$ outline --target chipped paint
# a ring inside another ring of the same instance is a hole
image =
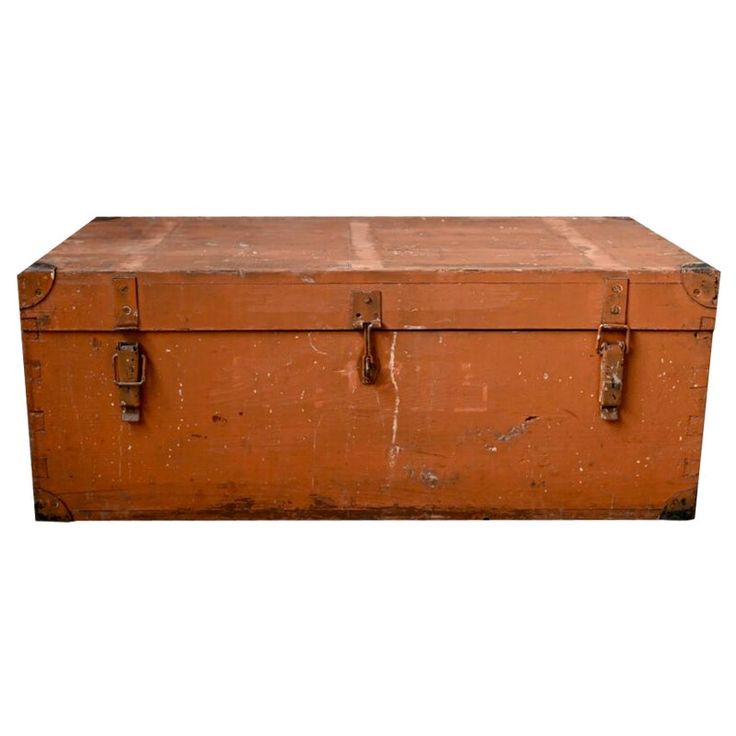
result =
[[[521,422],[518,424],[513,426],[506,431],[497,435],[495,439],[499,442],[508,442],[521,435],[526,432],[528,428],[533,422],[538,421],[539,417],[533,415],[527,417]]]

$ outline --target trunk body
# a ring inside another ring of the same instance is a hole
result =
[[[18,276],[37,519],[301,518],[691,518],[694,514],[711,340],[719,273],[631,220],[618,218],[98,218]]]

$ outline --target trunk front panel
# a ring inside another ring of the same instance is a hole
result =
[[[363,341],[358,331],[206,332],[95,333],[41,332],[24,336],[36,488],[63,502],[74,519],[144,518],[537,517],[657,517],[670,498],[696,488],[711,332],[634,332],[625,370],[625,395],[619,422],[602,421],[598,403],[599,367],[595,334],[588,331],[378,331],[373,336],[381,371],[376,385],[361,385],[358,368]],[[119,390],[112,381],[112,356],[120,339],[137,339],[148,360],[139,424],[120,421]]]

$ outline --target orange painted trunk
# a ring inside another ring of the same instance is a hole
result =
[[[36,513],[37,519],[341,518],[690,518],[694,515],[711,340],[717,302],[718,272],[630,219],[615,218],[97,218],[19,276]]]

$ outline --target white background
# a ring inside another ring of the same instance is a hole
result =
[[[0,730],[7,734],[594,734],[734,734],[734,558],[734,313],[735,29],[728,2],[421,2],[102,3],[98,1],[6,3],[0,18],[1,117],[0,208],[2,255],[2,511],[0,515]],[[631,215],[725,272],[714,347],[697,520],[689,523],[599,522],[172,523],[34,524],[14,275],[96,215],[274,214]]]

